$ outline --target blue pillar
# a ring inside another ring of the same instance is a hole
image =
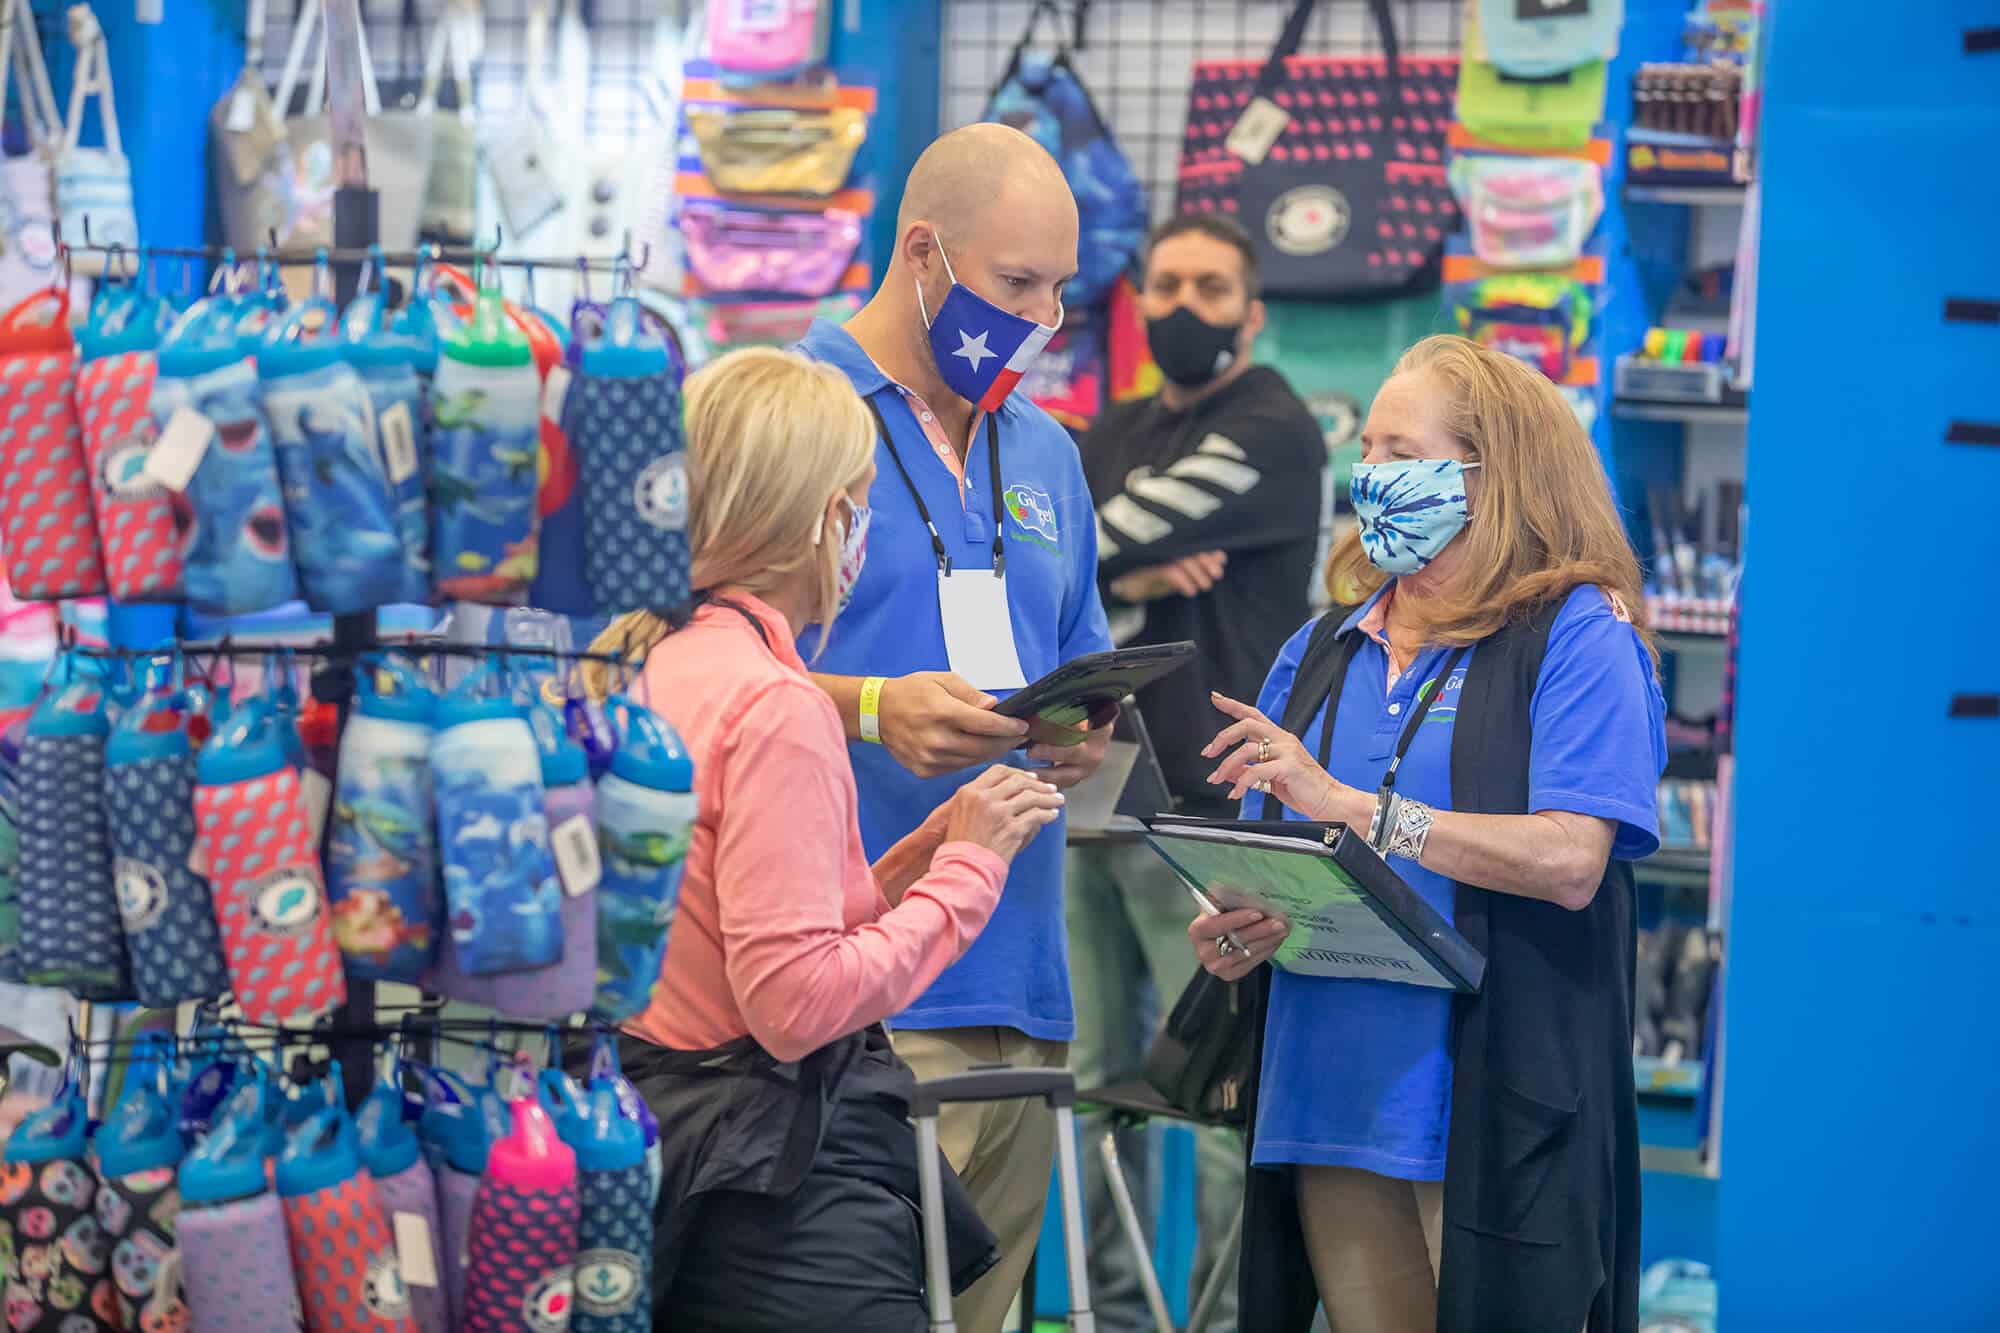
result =
[[[876,192],[876,207],[868,237],[878,279],[892,253],[896,236],[895,220],[904,179],[920,152],[936,137],[939,129],[941,0],[821,0],[836,5],[831,55],[839,67],[867,71],[878,88],[878,110],[859,158]]]
[[[1954,421],[2000,427],[2000,324],[1947,316],[1948,300],[2000,302],[2000,173],[1991,169],[2000,132],[2000,42],[1996,9],[1984,0],[1939,0],[1887,9],[1860,0],[1775,5],[1763,120],[1759,322],[1747,478],[1751,510],[1740,668],[1735,890],[1729,948],[1719,1270],[1723,1323],[1732,1329],[1991,1329],[2000,1301],[1988,1227],[2000,1177],[1993,1132],[2000,1091],[1990,1020],[2000,891],[2000,718],[1952,715],[1953,695],[2000,691],[2000,627],[1992,581],[2000,565],[2000,448],[1950,441]]]

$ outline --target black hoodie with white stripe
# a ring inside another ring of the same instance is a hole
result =
[[[1139,702],[1172,792],[1190,814],[1229,815],[1234,807],[1204,780],[1215,764],[1198,753],[1224,722],[1206,697],[1211,690],[1253,702],[1280,647],[1309,615],[1308,594],[1322,513],[1327,448],[1317,421],[1276,370],[1255,365],[1213,395],[1177,413],[1154,397],[1109,406],[1079,444],[1097,515],[1099,575],[1104,588],[1124,574],[1201,553],[1220,550],[1229,556],[1224,576],[1210,591],[1192,598],[1170,595],[1142,605],[1143,625],[1126,643],[1145,644],[1191,639],[1201,646],[1196,662],[1140,693]]]

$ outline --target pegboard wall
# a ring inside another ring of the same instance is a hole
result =
[[[1156,221],[1170,215],[1192,65],[1202,59],[1265,59],[1292,9],[1291,0],[1061,0],[1062,25],[1043,20],[1033,51],[1051,53],[1057,36],[1071,44],[1071,61],[1144,187]],[[978,121],[1035,7],[1030,0],[943,0],[941,129]],[[1301,55],[1362,55],[1382,53],[1369,5],[1360,0],[1321,0],[1310,20]],[[1461,0],[1391,0],[1398,41],[1405,55],[1457,54],[1461,42]],[[1076,44],[1076,11],[1080,2],[1086,10],[1082,44]]]

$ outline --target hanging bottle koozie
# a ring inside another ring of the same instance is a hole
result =
[[[491,1145],[507,1132],[503,1105],[489,1087],[474,1093],[469,1090],[460,1102],[440,1102],[426,1112],[420,1130],[428,1140],[443,1145],[443,1168],[436,1173],[445,1286],[453,1328],[462,1327],[468,1280],[468,1259],[476,1198],[488,1163]]]
[[[92,506],[89,473],[73,396],[78,358],[68,325],[69,297],[67,288],[37,292],[0,316],[0,463],[7,481],[0,489],[0,548],[4,548],[7,580],[15,596],[29,601],[100,595],[107,589]]]
[[[308,1333],[415,1333],[410,1301],[375,1182],[362,1168],[353,1125],[343,1107],[318,1110],[289,1134],[277,1167],[277,1183]]]
[[[294,557],[308,605],[318,611],[343,614],[373,609],[402,597],[405,565],[402,534],[384,462],[370,396],[346,356],[348,349],[332,300],[316,294],[267,328],[257,354],[262,399],[280,471]]]
[[[382,293],[371,284],[352,301],[342,319],[347,358],[367,389],[381,446],[381,457],[393,502],[402,555],[402,574],[398,600],[421,604],[430,600],[432,577],[426,479],[429,475],[428,436],[424,422],[421,385],[415,367],[419,349],[417,336],[388,324]],[[380,260],[378,255],[364,271],[364,282],[371,274],[379,280]]]
[[[86,1163],[87,1099],[67,1080],[49,1106],[26,1117],[10,1136],[0,1161],[0,1222],[14,1239],[15,1251],[9,1270],[6,1303],[9,1326],[21,1330],[58,1330],[62,1333],[120,1333],[122,1326],[115,1289],[108,1272],[109,1246],[94,1210],[98,1182]]]
[[[589,461],[579,472],[586,520],[586,574],[594,607],[604,612],[680,605],[689,598],[688,486],[680,395],[680,374],[663,337],[645,328],[637,298],[625,295],[611,302],[600,338],[585,347],[580,372],[570,391],[576,403],[571,439],[578,454]]]
[[[326,867],[334,935],[350,975],[358,979],[418,982],[436,958],[443,913],[438,881],[430,764],[436,697],[412,670],[400,663],[371,660],[363,664],[353,709],[341,737]]]
[[[182,1205],[175,1174],[185,1148],[178,1129],[177,1097],[169,1096],[166,1061],[157,1064],[137,1062],[128,1070],[126,1092],[94,1137],[98,1184],[94,1210],[110,1253],[109,1265],[122,1328],[141,1329],[143,1312],[186,1311],[180,1263],[171,1261],[178,1249],[177,1221]]]
[[[514,1018],[555,1020],[588,1010],[597,981],[597,885],[600,873],[595,827],[595,795],[583,750],[568,738],[553,710],[539,701],[529,705],[527,719],[539,753],[550,842],[562,889],[560,916],[562,946],[560,959],[547,966],[507,975],[491,1001],[502,1013]]]
[[[318,860],[296,770],[289,765],[270,701],[258,698],[240,708],[214,731],[198,758],[196,797],[199,852],[206,862],[237,1000],[246,1020],[266,1024],[307,1023],[330,1012],[346,999],[345,981],[330,930]]]
[[[157,372],[156,348],[173,316],[172,308],[156,294],[126,294],[126,300],[107,299],[108,283],[77,336],[84,359],[77,375],[76,402],[92,487],[96,528],[102,544],[108,593],[122,602],[171,601],[181,596],[183,555],[181,537],[171,496],[146,470],[146,461],[157,434],[149,408]]]
[[[133,998],[131,972],[114,889],[111,821],[104,802],[106,749],[109,726],[106,687],[102,680],[71,680],[51,693],[30,717],[23,747],[21,785],[20,952],[23,978],[30,984],[62,987],[81,999],[110,1001]]]
[[[393,1241],[417,1333],[449,1333],[449,1313],[439,1253],[440,1220],[434,1175],[422,1155],[417,1135],[403,1119],[403,1099],[393,1072],[388,1081],[378,1082],[355,1116],[362,1163],[373,1179]]]
[[[268,312],[261,299],[221,293],[198,302],[178,319],[161,344],[150,409],[157,435],[146,464],[156,477],[164,470],[182,482],[178,490],[163,479],[183,526],[183,587],[190,606],[206,615],[239,615],[272,609],[299,596],[276,459],[258,399],[256,365],[238,334],[243,320]]]
[[[533,1096],[523,1096],[509,1104],[513,1130],[493,1145],[473,1210],[462,1325],[464,1333],[513,1333],[517,1330],[560,1329],[568,1327],[573,1299],[573,1267],[578,1241],[579,1204],[576,1153],[558,1137],[551,1121]]]
[[[445,338],[433,389],[431,498],[434,588],[439,597],[507,605],[521,604],[537,569],[538,414],[541,385],[528,340],[510,321],[498,291],[481,290],[470,322]]]
[[[645,1008],[659,972],[678,899],[685,859],[697,812],[692,761],[674,729],[648,709],[624,696],[614,696],[607,705],[620,741],[609,772],[597,787],[597,814],[602,873],[597,896],[599,984],[591,1013],[601,1021],[617,1023]]]
[[[657,1203],[663,1177],[663,1160],[659,1142],[659,1122],[651,1107],[630,1080],[623,1075],[618,1054],[618,1038],[614,1033],[600,1032],[594,1041],[589,1070],[591,1088],[608,1085],[616,1096],[621,1114],[641,1127],[644,1138],[650,1200]]]
[[[571,394],[588,333],[601,323],[603,307],[581,299],[574,306],[562,358],[545,373],[540,403],[539,436],[547,465],[538,500],[541,527],[538,541],[539,563],[529,600],[534,607],[569,616],[588,616],[597,613],[586,575],[585,519],[581,487],[582,457],[569,431]]]
[[[177,1224],[182,1260],[182,1275],[195,1328],[207,1333],[297,1333],[303,1322],[283,1209],[268,1177],[266,1145],[274,1124],[265,1111],[278,1100],[269,1094],[268,1072],[259,1066],[257,1085],[243,1088],[213,1129],[182,1161],[178,1177],[183,1208]]]
[[[25,739],[26,718],[20,718],[0,732],[0,982],[17,983],[21,982],[19,893],[21,842],[21,812],[19,782],[22,745]]]
[[[106,752],[105,798],[119,816],[111,824],[116,900],[140,1004],[167,1009],[183,1002],[221,997],[231,986],[209,883],[189,867],[196,840],[194,804],[196,761],[189,738],[190,701],[184,692],[152,696],[127,711],[112,733]]]
[[[576,1310],[571,1323],[572,1333],[644,1333],[652,1327],[652,1289],[653,1209],[643,1128],[621,1113],[616,1089],[608,1078],[594,1082],[573,1142],[579,1167],[581,1206],[575,1273]]]
[[[431,759],[440,855],[443,865],[451,938],[459,966],[474,975],[546,966],[562,957],[561,890],[550,850],[540,762],[534,739],[513,698],[483,693],[493,679],[489,665],[467,677],[440,702]]]

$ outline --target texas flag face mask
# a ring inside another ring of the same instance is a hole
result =
[[[1057,324],[1048,327],[1001,309],[958,282],[939,240],[938,247],[952,285],[934,320],[925,307],[921,281],[917,292],[921,312],[926,320],[935,361],[947,387],[985,412],[997,410],[1062,324],[1060,305]]]

